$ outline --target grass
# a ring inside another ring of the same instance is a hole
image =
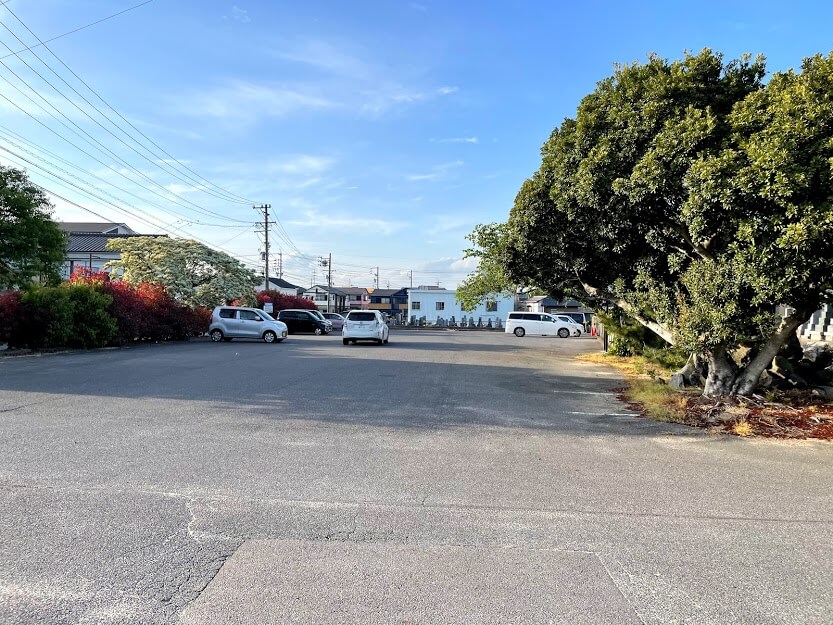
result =
[[[685,422],[686,409],[691,393],[679,392],[660,382],[660,378],[667,380],[676,369],[664,367],[641,356],[623,357],[602,353],[592,353],[578,356],[579,360],[612,366],[623,372],[627,379],[625,388],[622,394],[626,402],[638,405],[639,410],[649,417],[659,421],[680,423]]]
[[[737,435],[742,437],[749,436],[753,434],[753,428],[746,419],[741,419],[732,426],[732,432]]]

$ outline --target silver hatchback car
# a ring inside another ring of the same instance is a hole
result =
[[[228,341],[234,338],[248,338],[261,339],[267,343],[280,343],[287,337],[288,331],[286,324],[273,318],[267,313],[262,310],[255,308],[228,306],[218,306],[213,309],[211,323],[209,327],[209,336],[213,342]]]

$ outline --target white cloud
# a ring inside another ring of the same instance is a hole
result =
[[[336,229],[340,232],[359,232],[363,233],[372,232],[376,234],[389,235],[405,228],[408,224],[403,222],[356,216],[333,214],[325,214],[313,210],[305,211],[303,220],[285,220],[284,223],[295,227],[314,228],[324,230]]]
[[[455,137],[440,139],[431,139],[431,142],[442,143],[460,143],[479,144],[479,138],[475,136],[472,137]]]
[[[235,5],[232,8],[232,18],[236,21],[243,23],[248,23],[252,21],[248,14],[248,10],[241,9]]]
[[[304,155],[297,155],[284,160],[273,161],[266,164],[264,168],[267,172],[297,175],[310,175],[319,173],[331,168],[335,161],[333,158],[324,156]]]
[[[354,43],[335,44],[313,39],[295,46],[269,51],[273,56],[280,60],[304,65],[317,70],[323,75],[318,85],[322,93],[327,93],[330,100],[338,102],[351,111],[376,117],[393,109],[398,109],[430,100],[456,92],[458,88],[454,86],[433,87],[428,85],[407,83],[424,83],[423,79],[408,81],[407,76],[409,71],[363,60],[362,56],[363,50],[357,50]]]
[[[435,181],[445,179],[448,177],[451,170],[464,166],[464,161],[457,160],[455,161],[438,165],[432,167],[430,172],[418,174],[413,174],[406,177],[409,181],[415,182],[420,181]]]
[[[263,117],[282,117],[301,110],[324,109],[334,107],[335,103],[328,99],[315,94],[306,92],[301,88],[291,88],[287,86],[275,86],[235,80],[220,88],[177,97],[175,107],[180,113],[203,117],[210,117],[236,123],[251,123]]]

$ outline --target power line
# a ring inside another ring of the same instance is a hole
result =
[[[73,101],[62,93],[26,62],[18,53],[13,53],[31,70],[95,123],[127,147],[152,164],[183,182],[200,186],[207,185],[216,190],[200,189],[205,193],[227,201],[249,205],[251,201],[223,188],[198,174],[178,160],[129,121],[74,71],[22,21],[20,17],[5,5],[6,10],[35,38],[42,44],[44,48],[101,102],[131,128],[181,168],[177,169],[145,146],[137,139],[115,122],[79,92],[36,53],[30,49],[31,53],[48,69],[85,102],[118,130],[143,149],[169,167],[169,170],[162,167],[160,163],[146,157],[91,117]],[[0,22],[21,44],[26,44],[4,23]],[[12,49],[4,43],[8,50]]]
[[[202,207],[173,192],[154,180],[122,158],[99,141],[51,103],[24,79],[12,69],[4,61],[0,61],[2,65],[24,85],[58,114],[69,122],[77,131],[70,127],[55,115],[39,104],[8,79],[4,76],[0,76],[10,85],[22,95],[56,121],[94,148],[106,153],[129,170],[153,185],[182,201],[173,200],[146,186],[140,184],[83,150],[36,118],[27,111],[2,94],[0,95],[21,111],[77,149],[113,171],[119,174],[148,191],[166,200],[177,204],[189,210],[193,210],[231,221],[238,221]],[[65,99],[74,105],[73,101],[33,69],[36,74]],[[92,118],[76,105],[88,117]],[[24,64],[31,68],[24,59]],[[6,42],[0,42],[7,47]],[[189,203],[193,208],[185,205]]]
[[[75,33],[108,20],[145,5],[153,1],[154,0],[146,0],[146,1],[108,16],[72,30],[43,41],[39,41],[39,43],[10,54],[0,57],[1,60],[40,46],[45,46],[45,44],[59,39]],[[2,3],[6,5],[7,1]]]
[[[224,224],[213,224],[195,220],[188,220],[181,214],[149,201],[130,191],[108,181],[93,173],[89,172],[54,153],[23,138],[18,134],[4,126],[0,125],[0,136],[5,135],[5,139],[9,144],[26,153],[38,161],[47,164],[53,168],[64,173],[84,184],[90,184],[59,166],[45,157],[21,145],[15,139],[46,154],[70,168],[79,171],[84,175],[88,176],[152,206],[191,225],[230,228],[250,227],[250,223],[243,226]],[[129,203],[93,185],[95,189],[110,196],[119,201],[129,205]]]

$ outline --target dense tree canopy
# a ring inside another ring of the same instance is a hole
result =
[[[231,256],[208,247],[194,240],[147,236],[112,239],[108,243],[108,248],[120,251],[121,259],[109,262],[106,266],[128,283],[137,284],[149,282],[163,285],[168,293],[186,305],[210,307],[235,301],[251,302],[254,298],[254,288],[260,281],[257,275]]]
[[[30,182],[25,173],[17,169],[0,166],[0,289],[25,287],[37,276],[47,282],[58,281],[60,264],[64,259],[66,244],[64,235],[51,218],[52,207],[42,190]]]
[[[669,341],[710,357],[707,394],[747,393],[787,337],[830,296],[833,285],[833,178],[833,56],[807,58],[800,72],[776,73],[765,85],[763,59],[723,62],[722,57],[707,50],[672,63],[652,56],[647,63],[620,67],[581,102],[575,119],[564,120],[543,147],[541,168],[521,188],[507,224],[476,229],[471,238],[476,247],[470,252],[486,260],[463,287],[464,297],[479,297],[478,286],[494,276],[505,288],[520,284],[536,286],[557,295],[566,294],[616,304]],[[728,354],[741,343],[755,347],[757,356],[747,363],[734,363]],[[795,311],[784,320],[774,313],[779,303]],[[490,229],[501,236],[483,238]]]

